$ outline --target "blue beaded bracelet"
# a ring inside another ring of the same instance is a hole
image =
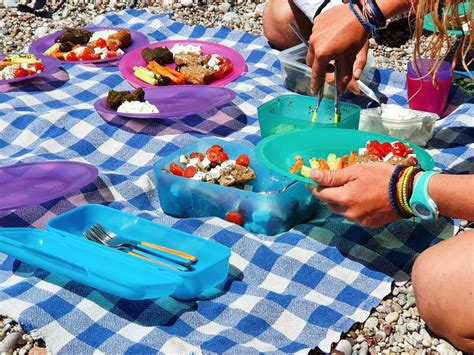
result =
[[[376,26],[375,26],[368,21],[365,21],[355,8],[354,3],[357,4],[359,0],[349,0],[349,5],[352,11],[361,24],[363,28],[370,31],[375,39],[378,39],[379,37],[378,31]]]
[[[405,218],[405,216],[403,212],[399,207],[396,200],[396,191],[399,174],[400,174],[401,170],[405,168],[405,166],[401,165],[397,165],[394,170],[390,178],[389,185],[389,189],[388,189],[390,204],[392,209],[395,213],[401,217]]]
[[[368,7],[370,7],[372,13],[374,17],[373,22],[376,22],[371,24],[375,25],[377,28],[381,28],[386,26],[386,19],[376,2],[375,0],[366,0],[366,3]],[[368,18],[369,22],[370,22],[371,18]]]

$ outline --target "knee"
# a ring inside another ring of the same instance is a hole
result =
[[[459,285],[459,279],[453,285],[453,280],[442,276],[444,274],[450,274],[448,263],[445,262],[450,258],[439,258],[443,253],[444,246],[438,245],[425,250],[416,260],[412,270],[412,278],[417,307],[420,315],[432,331],[438,335],[447,339],[457,348],[467,352],[474,352],[474,321],[472,308],[473,298],[472,293],[469,297],[470,290],[462,289],[467,284]],[[459,269],[454,272],[461,273],[468,270]],[[467,298],[461,295],[467,292]]]
[[[298,41],[293,39],[294,35],[290,33],[289,22],[294,21],[294,16],[291,8],[289,5],[289,0],[270,0],[266,5],[263,14],[263,31],[265,36],[272,47],[280,50],[288,48],[298,43]]]

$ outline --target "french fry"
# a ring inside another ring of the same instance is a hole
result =
[[[349,157],[347,162],[347,166],[349,166],[354,165],[356,161],[357,153],[355,151],[351,151],[349,155]]]

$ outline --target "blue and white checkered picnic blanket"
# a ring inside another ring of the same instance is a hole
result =
[[[0,312],[16,319],[28,330],[45,339],[52,353],[91,353],[96,350],[107,353],[175,353],[228,352],[235,353],[274,352],[303,353],[316,346],[324,350],[355,322],[362,321],[389,291],[393,280],[406,278],[415,256],[428,246],[452,235],[456,227],[446,218],[435,225],[403,221],[382,229],[367,230],[346,221],[323,209],[316,219],[277,236],[252,235],[240,227],[215,218],[177,220],[163,214],[157,196],[151,164],[171,152],[205,135],[216,136],[255,143],[260,139],[256,114],[260,104],[287,91],[281,84],[277,52],[270,49],[262,37],[223,28],[190,27],[170,20],[167,15],[153,15],[145,11],[129,10],[118,14],[108,14],[97,18],[93,24],[129,27],[147,34],[151,41],[182,38],[206,39],[232,47],[242,53],[248,64],[248,73],[229,85],[238,95],[232,104],[178,120],[142,121],[115,119],[107,122],[94,111],[93,102],[110,89],[131,89],[114,66],[99,67],[63,65],[63,70],[52,79],[37,79],[13,86],[0,87],[0,158],[3,165],[24,162],[65,159],[88,162],[100,168],[99,180],[78,192],[40,205],[0,214],[0,227],[44,227],[47,220],[76,206],[87,203],[107,204],[181,230],[212,239],[232,248],[230,274],[223,288],[199,300],[183,302],[169,297],[155,300],[129,301],[92,289],[0,254]],[[429,149],[439,166],[454,172],[466,171],[473,160],[473,105],[464,104],[438,125]],[[405,104],[402,75],[389,71],[377,71],[372,85],[387,96],[389,101]],[[467,98],[455,92],[454,102],[459,103]]]

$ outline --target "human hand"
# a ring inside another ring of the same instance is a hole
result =
[[[325,170],[313,169],[311,172],[311,178],[320,186],[308,185],[308,188],[315,197],[326,202],[330,210],[342,216],[363,226],[370,227],[378,227],[401,218],[391,208],[388,192],[390,178],[396,166],[386,163],[365,163],[363,164],[358,164],[339,170]]]
[[[313,94],[317,93],[322,87],[326,78],[329,62],[335,60],[338,64],[338,90],[341,94],[345,93],[347,87],[352,80],[351,88],[356,91],[354,77],[360,76],[361,70],[365,65],[367,59],[368,39],[370,32],[364,29],[348,6],[344,5],[336,6],[321,14],[315,19],[309,42],[309,46],[307,58],[307,63],[312,69],[311,87]]]

